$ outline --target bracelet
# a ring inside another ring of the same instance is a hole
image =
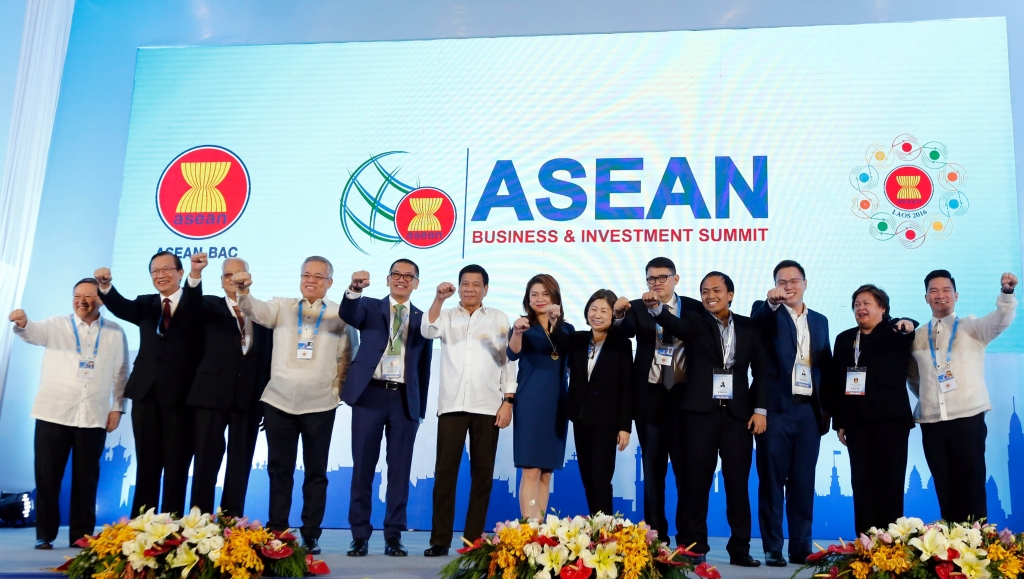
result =
[[[514,397],[503,397],[503,402],[507,403],[514,406],[516,404],[515,399]]]
[[[1015,288],[1011,288],[1010,291],[1008,291],[1001,289],[1002,293],[1010,295],[1014,294]]]
[[[362,288],[356,288],[352,286],[354,285],[350,285],[348,289],[353,292],[356,293],[360,293],[362,292]]]

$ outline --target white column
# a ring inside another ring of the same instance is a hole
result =
[[[0,313],[3,325],[0,331],[0,402],[3,395],[13,334],[6,316],[20,304],[26,281],[33,244],[50,142],[74,7],[74,0],[28,0],[27,4],[7,150],[0,186]]]

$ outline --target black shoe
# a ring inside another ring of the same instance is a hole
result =
[[[52,541],[41,540],[37,540],[35,544],[34,548],[38,550],[52,550],[53,546]]]
[[[706,563],[706,554],[700,554],[696,556],[692,556],[686,557],[692,562],[695,567],[701,564]]]
[[[318,539],[314,538],[308,538],[304,537],[303,540],[305,548],[308,554],[317,555],[321,554],[321,549],[318,543]]]
[[[781,552],[765,552],[765,564],[770,567],[783,567],[787,566],[787,562],[783,557]]]
[[[427,549],[423,553],[424,557],[436,557],[447,556],[449,553],[449,547],[446,547],[438,545],[432,545]]]
[[[806,563],[806,559],[808,555],[790,555],[789,560],[792,563],[798,565],[803,565]]]
[[[397,557],[404,557],[408,555],[408,550],[403,546],[399,537],[394,537],[386,540],[384,554],[388,556]]]
[[[761,565],[760,561],[753,558],[748,554],[736,557],[730,557],[730,565],[753,568]]]
[[[364,539],[354,539],[351,543],[349,549],[346,554],[351,557],[363,557],[368,555],[368,540]]]

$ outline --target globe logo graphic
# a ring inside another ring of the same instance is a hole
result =
[[[340,219],[345,236],[357,250],[367,255],[392,248],[402,242],[395,228],[396,208],[404,197],[417,188],[400,180],[401,165],[391,164],[398,159],[392,156],[407,154],[405,151],[389,151],[372,156],[352,171],[343,189],[340,200]]]

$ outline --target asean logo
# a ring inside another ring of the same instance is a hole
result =
[[[456,205],[447,194],[438,187],[410,185],[399,178],[401,167],[387,168],[383,160],[388,156],[405,154],[404,151],[390,151],[372,156],[352,172],[343,189],[340,201],[340,219],[345,236],[359,252],[369,255],[374,247],[391,248],[403,242],[412,247],[423,249],[435,247],[445,241],[454,230],[457,219]]]
[[[158,214],[165,225],[176,234],[189,239],[206,239],[221,234],[237,222],[246,208],[250,195],[250,181],[247,169],[239,157],[224,147],[206,145],[187,150],[170,162],[161,175],[156,192],[156,202]]]
[[[963,167],[948,160],[948,148],[935,140],[921,145],[915,135],[903,134],[895,138],[891,145],[876,143],[867,148],[865,158],[867,164],[855,167],[850,173],[850,183],[858,193],[853,197],[851,207],[855,216],[868,221],[868,234],[881,241],[898,240],[903,247],[910,249],[919,247],[929,238],[944,239],[952,235],[954,218],[964,215],[969,207],[969,201],[962,189],[967,181],[967,174]],[[879,200],[879,195],[884,198],[885,204]]]

